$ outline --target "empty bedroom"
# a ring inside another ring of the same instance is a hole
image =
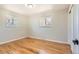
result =
[[[78,9],[78,5],[62,4],[0,4],[0,54],[67,54],[78,53],[78,51],[76,47],[79,46],[76,41],[77,41],[77,39],[73,40],[72,39],[73,34],[71,33],[74,31],[71,31],[75,28],[72,28],[73,24],[72,25],[72,20],[75,21],[72,19],[74,14],[75,15],[76,15],[74,18],[76,19],[76,18],[77,14],[76,14]],[[76,30],[76,29],[74,30],[75,32]]]

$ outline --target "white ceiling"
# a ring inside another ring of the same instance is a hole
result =
[[[0,8],[2,6],[4,8],[12,11],[26,15],[29,15],[37,13],[42,12],[49,10],[55,11],[64,10],[68,8],[70,6],[67,4],[35,4],[33,8],[29,8],[27,7],[23,4],[3,4],[5,5],[0,5]]]

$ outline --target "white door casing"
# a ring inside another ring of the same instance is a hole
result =
[[[72,52],[72,53],[77,54],[79,54],[79,45],[74,45],[72,41],[76,39],[78,39],[79,41],[79,16],[78,18],[79,14],[78,15],[79,11],[79,5],[73,5],[72,10],[71,8],[71,13],[69,13],[68,26],[68,39],[71,46]]]

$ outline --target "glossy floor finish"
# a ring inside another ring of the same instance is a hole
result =
[[[53,42],[42,40],[31,38],[24,38],[19,40],[18,40],[8,43],[1,45],[0,46],[0,53],[3,54],[70,54],[71,52],[70,46],[68,44],[64,44]]]

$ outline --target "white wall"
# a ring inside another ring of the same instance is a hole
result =
[[[67,38],[68,32],[67,31],[68,27],[67,29],[68,24],[67,26],[68,20],[67,19],[68,15],[67,12],[63,11],[65,12],[58,11],[60,12],[46,11],[48,12],[38,13],[40,14],[31,15],[30,20],[30,29],[32,29],[28,31],[30,31],[30,35],[31,37],[40,38],[44,39],[57,41],[62,42],[66,42],[67,44],[68,40],[68,36]],[[40,19],[43,19],[41,18],[46,16],[52,16],[52,26],[49,28],[44,28],[40,27],[39,23]]]
[[[6,10],[2,9],[0,9],[0,43],[3,42],[4,42],[15,39],[25,37],[29,36],[28,35],[28,29],[26,28],[28,28],[27,24],[28,26],[28,17],[23,15],[21,15],[17,13]],[[7,27],[6,25],[7,17],[5,16],[10,15],[11,15],[15,16],[16,20],[16,25],[13,27]]]
[[[68,31],[67,33],[67,28],[68,24],[67,26],[68,19],[67,21],[67,14],[68,16],[67,12],[63,11],[65,12],[60,12],[62,11],[58,12],[48,11],[41,13],[29,16],[30,17],[22,15],[21,15],[17,13],[2,9],[0,9],[0,42],[4,42],[15,39],[23,37],[31,36],[37,38],[45,39],[54,41],[63,42],[63,43],[66,42],[67,43],[68,42],[67,39],[68,39],[67,37]],[[39,23],[40,19],[43,19],[41,18],[46,16],[52,16],[52,26],[49,28],[41,28]],[[7,20],[6,16],[9,15],[14,15],[16,18],[16,26],[15,27],[11,27],[11,28],[6,27],[6,18]]]

